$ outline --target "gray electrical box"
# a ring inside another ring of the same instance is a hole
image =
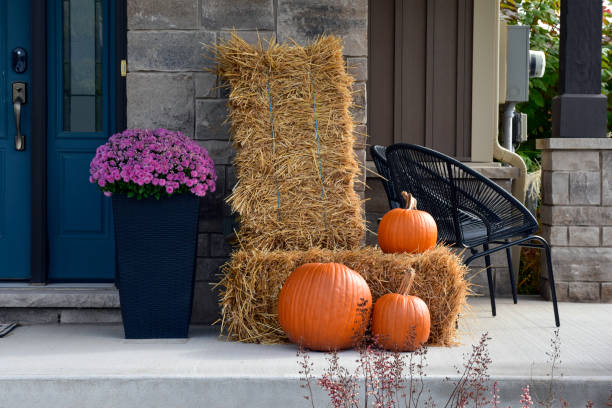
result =
[[[512,25],[507,27],[508,31],[507,62],[507,88],[506,102],[525,102],[529,100],[529,96],[530,56],[529,49],[530,27],[525,25]]]

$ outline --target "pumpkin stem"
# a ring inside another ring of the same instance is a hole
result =
[[[410,210],[416,210],[417,208],[417,199],[412,196],[411,194],[406,192],[407,191],[402,191],[401,194],[403,198],[405,201],[405,209]]]
[[[410,267],[407,271],[404,277],[400,286],[399,293],[406,296],[408,295],[412,285],[415,276],[415,272],[414,268]]]

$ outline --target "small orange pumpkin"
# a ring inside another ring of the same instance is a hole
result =
[[[286,280],[280,292],[278,304],[278,317],[280,325],[291,341],[309,349],[323,351],[339,350],[349,348],[361,340],[368,325],[372,306],[372,298],[370,290],[364,278],[356,272],[342,264],[336,263],[307,263],[296,268]]]
[[[418,297],[408,295],[414,276],[412,268],[404,279],[400,288],[400,293],[393,293],[384,295],[377,300],[374,306],[372,321],[372,334],[379,344],[386,349],[397,351],[413,351],[427,341],[430,333],[430,312],[424,301]]]
[[[417,210],[417,200],[411,195],[402,190],[402,196],[406,203],[406,207],[393,209],[386,213],[382,219],[378,228],[378,242],[382,252],[389,253],[405,252],[412,253],[420,253],[432,248],[435,246],[437,239],[437,226],[435,221],[431,215],[424,211]]]

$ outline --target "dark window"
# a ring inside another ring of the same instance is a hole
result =
[[[93,132],[102,131],[103,119],[103,100],[102,73],[103,41],[102,0],[63,0],[63,9],[62,43],[63,51],[63,123],[62,130],[76,132]]]

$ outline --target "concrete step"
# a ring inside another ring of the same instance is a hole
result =
[[[121,327],[116,325],[55,325],[22,326],[0,341],[0,407],[151,407],[310,407],[310,403],[303,398],[305,390],[300,388],[296,350],[293,345],[263,345],[232,343],[218,339],[218,330],[213,327],[193,326],[189,340],[123,340]],[[453,385],[443,380],[447,377],[455,378],[464,353],[468,353],[483,331],[490,335],[489,351],[492,359],[490,378],[499,382],[503,406],[518,406],[522,385],[530,384],[534,394],[545,398],[550,382],[550,368],[546,354],[554,328],[552,304],[535,298],[520,298],[518,306],[505,299],[498,302],[498,317],[491,317],[487,298],[470,299],[472,310],[461,321],[461,345],[447,348],[433,347],[429,349],[425,383],[437,405],[442,407]],[[556,372],[554,388],[557,395],[566,399],[571,407],[582,407],[587,398],[604,407],[612,387],[612,328],[610,324],[612,304],[584,304],[562,303],[560,307],[561,323],[561,363]],[[317,376],[327,367],[325,354],[312,352],[310,356]],[[356,351],[345,351],[340,354],[342,364],[351,370],[355,367]],[[314,385],[316,406],[329,406],[324,393]]]
[[[118,289],[112,284],[56,284],[41,286],[36,286],[20,283],[3,283],[0,289],[0,322],[14,321],[23,324],[74,323],[121,323],[121,318]]]

